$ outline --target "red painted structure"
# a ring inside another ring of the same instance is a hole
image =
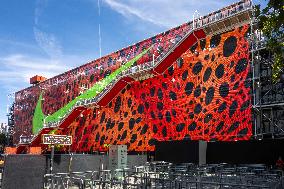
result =
[[[194,44],[198,42],[198,40],[205,38],[206,36],[203,30],[201,29],[198,30],[194,31],[178,46],[178,47],[174,49],[174,52],[171,52],[168,56],[164,57],[164,59],[153,71],[153,73],[161,74],[177,60],[187,49],[188,48],[192,47]]]
[[[206,36],[203,30],[199,29],[201,30],[193,31],[177,46],[177,47],[173,49],[173,51],[168,54],[167,53],[165,57],[162,57],[162,61],[153,69],[153,73],[160,74],[161,74],[172,65],[174,61],[178,58],[185,52],[187,48],[185,47],[190,47],[195,44],[196,44],[198,40],[205,38]],[[99,101],[95,103],[101,106],[106,106],[121,90],[125,88],[127,84],[131,83],[134,79],[130,77],[124,77],[119,80]],[[81,113],[87,109],[83,106],[79,107],[77,107],[73,110],[71,112],[56,128],[58,130],[62,129],[66,129]],[[41,144],[41,136],[48,133],[55,128],[44,128],[39,131],[39,132],[33,139],[29,145],[27,146],[40,146]],[[17,147],[17,153],[21,153],[27,145],[26,144],[22,144]]]
[[[104,92],[101,99],[92,106],[82,107],[77,107],[58,125],[56,134],[73,135],[73,144],[70,151],[86,151],[103,150],[104,144],[127,144],[130,151],[153,151],[155,141],[180,140],[222,140],[226,141],[237,140],[246,140],[250,138],[252,132],[250,103],[249,62],[248,43],[245,37],[248,29],[247,25],[213,36],[206,36],[202,30],[197,30],[187,36],[192,27],[192,23],[187,23],[101,58],[40,83],[36,86],[19,91],[16,95],[15,118],[15,143],[23,130],[31,129],[31,122],[34,109],[42,89],[44,89],[44,100],[42,107],[44,115],[51,114],[65,105],[85,90],[81,88],[89,88],[128,61],[136,56],[149,47],[154,47],[134,64],[141,65],[152,61],[153,55],[158,63],[151,71],[152,77],[139,81],[132,75],[121,78],[112,86],[108,86],[109,90]],[[47,128],[40,131],[31,144],[35,146],[40,144],[40,135],[52,131]],[[177,39],[183,39],[181,43],[173,48],[172,43]]]
[[[96,103],[101,106],[106,106],[120,91],[125,88],[127,84],[128,84],[135,80],[134,79],[130,77],[126,77],[122,78],[115,84],[113,88],[111,88],[109,92],[105,94],[103,98],[98,102]]]

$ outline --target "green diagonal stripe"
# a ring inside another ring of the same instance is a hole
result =
[[[58,110],[51,115],[47,116],[43,114],[42,107],[42,94],[40,94],[35,110],[32,122],[33,126],[32,130],[33,134],[37,134],[43,126],[45,120],[46,125],[50,122],[55,122],[59,120],[59,118],[64,116],[79,100],[86,100],[91,99],[98,95],[101,92],[122,72],[128,69],[138,60],[144,55],[146,54],[151,47],[148,48],[129,61],[116,70],[108,76],[95,84],[94,86],[87,90],[82,94],[77,97],[73,100],[71,101],[63,107]]]

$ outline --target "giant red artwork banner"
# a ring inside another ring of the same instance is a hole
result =
[[[89,151],[104,150],[105,144],[127,144],[130,151],[154,151],[155,141],[178,140],[219,140],[228,141],[249,139],[252,134],[251,111],[251,87],[249,71],[250,71],[248,44],[246,37],[248,26],[243,26],[232,31],[214,36],[209,36],[194,46],[190,48],[163,74],[140,81],[134,81],[119,93],[106,107],[90,108],[79,117],[68,127],[55,133],[73,136],[73,143],[71,147],[72,151]],[[42,109],[45,115],[51,114],[58,110],[99,81],[104,78],[141,52],[154,44],[156,48],[150,51],[134,64],[142,64],[152,60],[153,55],[160,51],[167,50],[173,41],[184,36],[189,30],[189,24],[185,24],[145,40],[99,59],[50,79],[36,86],[25,89],[16,93],[15,120],[15,143],[21,134],[32,133],[32,121],[36,105],[42,92],[43,96]]]
[[[43,114],[47,116],[52,114],[68,104],[71,101],[88,90],[90,88],[100,81],[104,79],[127,62],[136,57],[146,49],[152,47],[145,56],[136,61],[134,65],[152,61],[153,55],[157,56],[162,53],[168,51],[177,40],[182,38],[187,33],[191,30],[192,22],[189,22],[152,37],[144,40],[132,45],[95,60],[49,79],[35,86],[30,87],[17,92],[15,95],[15,120],[14,139],[14,143],[18,143],[20,135],[32,135],[33,119],[35,112],[35,108],[38,102],[41,93],[44,93],[43,97],[42,108]]]
[[[180,140],[198,140],[200,139],[209,141],[220,140],[224,141],[241,140],[248,140],[252,134],[251,111],[251,99],[250,94],[251,88],[250,77],[249,73],[250,69],[249,61],[248,42],[245,37],[249,26],[244,26],[233,31],[207,38],[188,50],[162,75],[142,81],[136,81],[126,87],[107,107],[96,109],[89,109],[83,116],[78,118],[70,127],[65,130],[60,131],[59,133],[72,135],[74,139],[73,151],[86,151],[103,150],[105,144],[127,144],[130,151],[150,151],[154,150],[155,141]]]

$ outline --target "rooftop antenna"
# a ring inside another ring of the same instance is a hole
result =
[[[102,57],[101,42],[102,41],[101,38],[101,32],[100,17],[101,13],[100,6],[100,0],[98,0],[98,9],[99,23],[98,29],[99,37],[99,47],[100,59]]]
[[[197,19],[201,17],[200,13],[196,10],[193,14],[193,29],[195,29],[195,20],[196,18],[196,22],[197,24]]]

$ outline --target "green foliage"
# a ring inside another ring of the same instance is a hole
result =
[[[4,133],[0,133],[0,144],[1,146],[5,146],[7,143],[7,137]]]
[[[259,6],[257,7],[256,16],[258,16],[260,29],[262,30],[267,39],[267,48],[273,53],[274,57],[274,62],[272,70],[273,72],[272,78],[274,82],[276,82],[284,71],[284,1],[282,0],[269,0],[267,7],[266,7],[262,10],[259,9]]]

